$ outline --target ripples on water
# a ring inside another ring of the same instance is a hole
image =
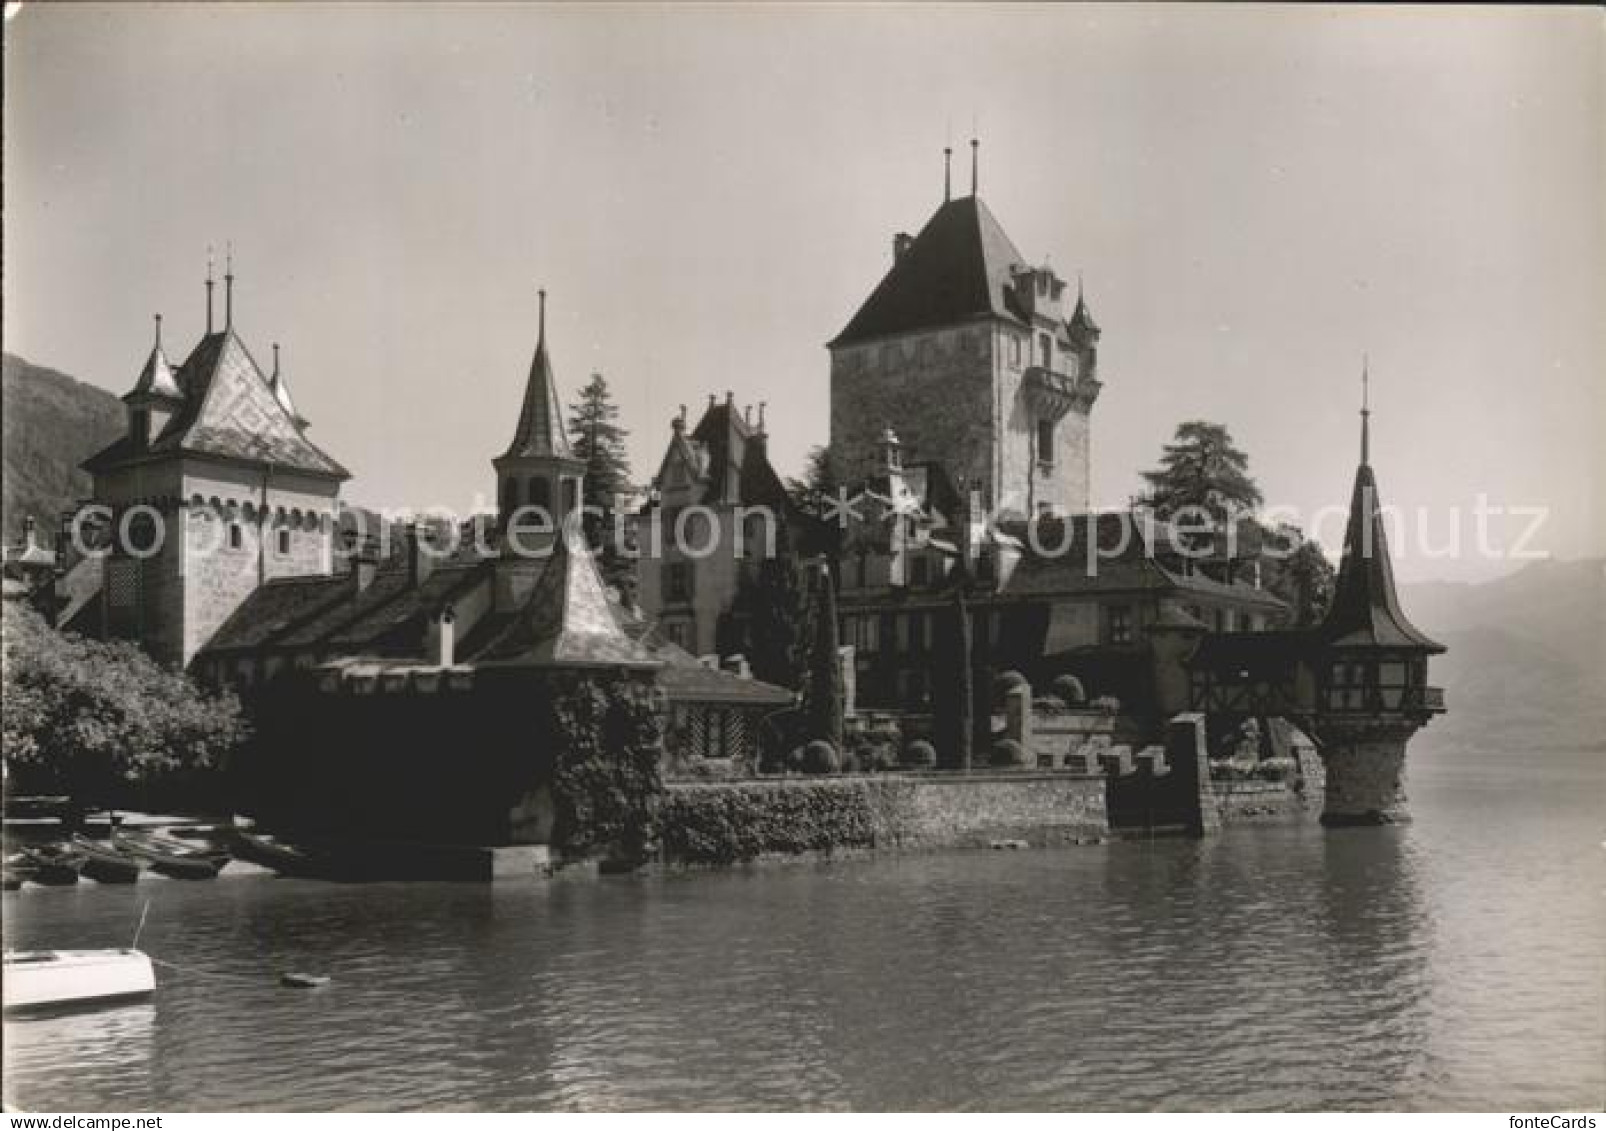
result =
[[[141,948],[186,970],[161,969],[155,1000],[129,1009],[6,1024],[6,1099],[31,1109],[416,1108],[548,1109],[1391,1108],[1549,1109],[1600,1105],[1606,1093],[1606,929],[1600,759],[1540,774],[1429,763],[1412,772],[1416,825],[1396,830],[1243,829],[1204,842],[1168,841],[1025,853],[955,853],[554,885],[334,885],[267,879],[31,891],[4,897],[7,945],[125,946],[142,900],[153,900]],[[332,974],[333,985],[312,991],[280,988],[275,977],[286,968]]]

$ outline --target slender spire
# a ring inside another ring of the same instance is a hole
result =
[[[155,335],[154,333],[154,345],[157,350],[160,350],[162,346],[162,315],[157,312],[154,316]]]
[[[524,401],[513,441],[502,458],[543,457],[567,460],[575,460],[565,428],[545,338],[546,291],[538,290],[538,341],[526,388]]]
[[[1364,465],[1369,465],[1369,361],[1367,355],[1363,353],[1361,427],[1361,458],[1360,462]]]
[[[979,140],[973,137],[970,143],[972,151],[972,197],[978,196],[979,178],[979,162],[978,158]]]
[[[280,345],[277,341],[272,343],[273,361],[272,379],[276,382],[280,379]]]
[[[944,148],[944,203],[948,203],[951,198],[951,163],[952,149],[951,145]]]
[[[214,278],[213,280],[214,260],[213,246],[209,243],[207,247],[207,271],[205,284],[206,290],[206,326],[208,335],[212,334],[214,329],[213,310]]]
[[[232,240],[226,244],[225,304],[225,328],[232,328],[232,291],[234,276],[232,269]]]

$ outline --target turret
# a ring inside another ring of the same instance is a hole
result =
[[[1361,460],[1357,469],[1341,561],[1328,614],[1314,634],[1317,692],[1316,721],[1327,763],[1327,797],[1322,822],[1331,825],[1396,823],[1407,820],[1403,782],[1405,745],[1412,734],[1445,708],[1442,690],[1427,685],[1428,657],[1446,650],[1407,620],[1396,592],[1376,478],[1369,461],[1368,373],[1363,369]]]
[[[160,434],[170,419],[182,406],[185,398],[176,376],[165,354],[162,343],[162,316],[156,313],[153,348],[131,391],[122,398],[128,410],[129,435],[135,450],[143,450]]]
[[[574,455],[566,432],[545,336],[545,290],[539,292],[538,339],[513,439],[505,453],[492,461],[498,480],[499,517],[506,551],[516,555],[538,555],[547,551],[571,517],[577,522],[581,504],[584,463]]]

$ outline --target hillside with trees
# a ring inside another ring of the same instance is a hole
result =
[[[3,403],[3,532],[8,544],[20,537],[26,515],[34,516],[44,537],[54,528],[61,511],[90,493],[90,478],[77,464],[116,438],[125,426],[125,410],[117,396],[49,368],[35,365],[7,352],[0,367],[0,399]]]

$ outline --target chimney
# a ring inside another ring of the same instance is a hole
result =
[[[672,428],[676,433],[680,433],[684,432],[687,421],[687,407],[683,404],[679,406],[679,413],[672,421]]]
[[[426,531],[418,522],[414,521],[408,524],[404,532],[404,551],[407,556],[407,562],[410,586],[416,588],[429,578],[435,566],[435,557],[433,545],[429,543]]]
[[[914,242],[914,238],[906,232],[898,232],[893,238],[893,250],[895,263],[900,261],[910,249]]]
[[[354,596],[359,596],[372,584],[378,568],[378,547],[370,540],[360,539],[356,530],[348,530],[345,535],[348,557],[348,567],[352,579]]]
[[[435,665],[441,667],[452,667],[455,662],[455,609],[448,603],[429,623],[429,645],[430,661]]]

